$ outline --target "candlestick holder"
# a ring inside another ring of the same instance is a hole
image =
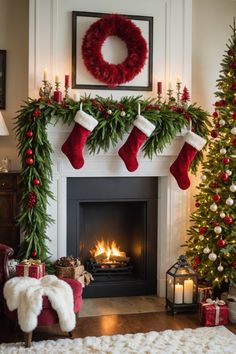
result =
[[[62,100],[62,92],[60,90],[60,83],[61,82],[57,81],[55,83],[55,89],[54,93],[53,98],[55,102],[60,103]]]
[[[162,97],[162,96],[160,92],[157,93],[158,102],[160,105]]]
[[[171,102],[173,99],[173,90],[172,89],[168,89],[167,92],[168,101]]]
[[[65,85],[65,91],[64,89],[65,93],[64,99],[67,100],[69,99],[69,91],[68,93],[69,89],[69,86]]]
[[[50,98],[52,89],[52,85],[46,80],[42,80],[42,87],[40,87],[39,91],[39,95],[42,99],[46,99],[46,100]]]
[[[177,82],[176,84],[177,94],[176,92],[177,100],[177,104],[179,104],[180,100],[181,91],[180,93],[181,87],[181,82]]]

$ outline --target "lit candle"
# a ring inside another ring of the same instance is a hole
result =
[[[188,304],[193,302],[193,280],[189,279],[184,281],[184,303]]]
[[[76,90],[73,94],[73,98],[75,101],[79,101],[80,99],[80,93],[77,91]]]
[[[67,72],[65,75],[65,87],[69,87],[69,75]]]
[[[172,81],[170,79],[168,89],[171,90],[172,90]]]
[[[178,283],[175,286],[175,298],[174,300],[175,304],[182,304],[183,302],[183,285],[182,285]]]
[[[177,75],[177,81],[176,79],[177,84],[180,84],[181,83],[181,79],[179,75]]]
[[[162,82],[157,82],[157,92],[158,94],[162,94]]]
[[[58,72],[55,76],[55,83],[59,83],[60,82],[59,79],[59,75]]]
[[[45,68],[43,72],[43,81],[48,81],[48,72],[46,68]]]

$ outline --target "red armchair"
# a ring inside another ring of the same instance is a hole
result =
[[[59,320],[56,311],[52,308],[47,296],[43,296],[43,307],[41,312],[38,318],[38,326],[48,326],[59,323]],[[9,256],[13,256],[13,250],[5,245],[0,245],[0,261],[4,260],[0,264],[0,273],[2,282],[1,283],[1,296],[4,283],[8,280],[9,276],[8,267],[7,265]],[[77,318],[82,302],[82,287],[81,283],[73,279],[65,278],[62,280],[68,283],[71,287],[73,291],[74,303],[74,311]],[[7,306],[4,300],[4,313],[6,317],[13,321],[17,321],[17,311],[10,311]],[[24,333],[25,339],[25,346],[30,348],[32,339],[32,332],[28,333]],[[72,336],[72,334],[70,331],[69,335]]]

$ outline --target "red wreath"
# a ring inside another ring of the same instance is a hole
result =
[[[145,63],[147,56],[147,44],[141,33],[140,29],[131,21],[125,17],[116,14],[112,14],[104,17],[93,23],[87,31],[83,39],[82,48],[82,54],[84,62],[89,72],[98,80],[105,83],[110,87],[114,87],[123,83],[131,81],[136,75],[140,73]],[[128,51],[128,57],[120,64],[115,65],[107,62],[104,59],[101,52],[102,45],[109,36],[117,36],[126,43]]]

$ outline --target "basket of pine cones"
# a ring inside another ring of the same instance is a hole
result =
[[[67,256],[69,257],[62,257],[56,261],[54,265],[55,265],[56,273],[59,278],[70,278],[78,280],[81,275],[82,275],[84,271],[84,267],[81,263],[79,259],[71,256]]]

